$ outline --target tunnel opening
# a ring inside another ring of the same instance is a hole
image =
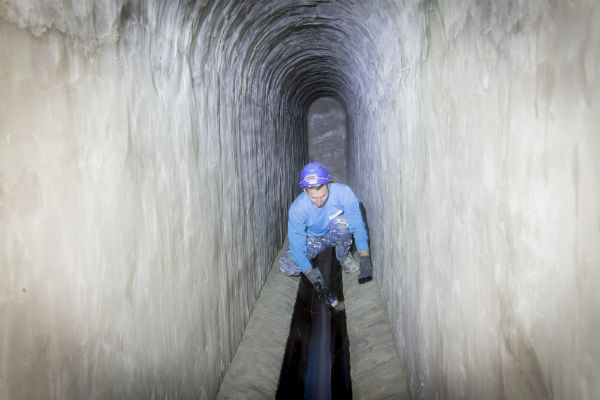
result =
[[[347,132],[346,123],[347,117],[345,109],[339,101],[332,97],[319,97],[309,107],[307,118],[308,140],[308,161],[315,161],[323,163],[328,169],[329,174],[338,182],[347,183],[348,178],[347,173]]]

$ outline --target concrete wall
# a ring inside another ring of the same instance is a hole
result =
[[[307,158],[306,117],[309,105],[322,95],[338,97],[348,112],[349,181],[367,208],[375,270],[415,398],[593,398],[600,391],[599,296],[595,290],[600,271],[600,207],[599,6],[593,1],[550,2],[444,1],[253,1],[151,2],[94,1],[66,3],[42,1],[5,1],[0,6],[0,326],[0,399],[150,398],[213,398],[231,359],[273,257],[285,234],[286,210],[295,193],[298,170]]]
[[[413,394],[420,398],[591,399],[600,394],[600,322],[596,315],[600,300],[597,284],[600,277],[600,12],[598,2],[519,2],[467,1],[456,7],[457,2],[441,1],[403,9],[387,27],[386,37],[379,40],[378,52],[385,61],[377,70],[371,87],[362,92],[364,100],[348,112],[354,126],[349,163],[351,179],[364,199],[370,221],[376,274],[390,314],[401,358],[406,361]]]
[[[306,138],[296,128],[302,121],[285,101],[275,101],[259,84],[270,70],[246,54],[232,53],[237,37],[226,23],[227,4],[178,6],[174,3],[123,6],[112,2],[75,2],[72,8],[59,2],[3,2],[0,34],[0,274],[0,399],[212,398],[240,340],[245,325],[275,255],[285,236],[285,220],[297,172],[303,161]],[[236,60],[248,56],[245,64]]]

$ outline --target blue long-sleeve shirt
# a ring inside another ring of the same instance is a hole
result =
[[[294,200],[289,210],[288,231],[291,253],[296,264],[305,272],[312,268],[307,255],[307,232],[315,236],[323,236],[327,233],[332,219],[339,215],[345,215],[349,222],[349,230],[353,234],[358,253],[368,249],[368,236],[360,210],[359,201],[349,186],[339,183],[332,183],[329,188],[328,199],[322,208],[316,208],[304,191]]]

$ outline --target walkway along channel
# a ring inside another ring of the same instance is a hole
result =
[[[302,278],[290,278],[280,272],[277,264],[278,256],[274,261],[273,266],[246,328],[242,341],[220,387],[217,399],[272,399],[283,392],[283,379],[291,386],[302,389],[288,398],[303,398],[307,376],[322,375],[309,368],[311,329],[327,329],[327,324],[321,323],[328,318],[325,313],[312,312],[312,323],[321,318],[320,327],[304,327],[304,333],[293,332],[292,314],[309,286]],[[404,370],[397,355],[390,324],[375,281],[360,286],[357,282],[357,274],[340,274],[342,279],[339,284],[340,298],[344,300],[345,312],[334,311],[330,327],[336,325],[343,317],[348,332],[333,332],[330,349],[349,349],[350,381],[344,384],[351,388],[353,399],[410,399]],[[347,391],[346,386],[342,389],[338,386],[344,380],[345,368],[340,367],[338,363],[348,363],[348,359],[339,352],[335,350],[329,374],[332,394]],[[285,351],[292,340],[299,351],[294,357],[298,362],[293,362]],[[310,391],[328,381],[326,377],[307,384]],[[295,368],[295,373],[280,378],[285,369],[291,372]],[[309,304],[319,305],[316,298],[312,300],[312,289],[310,295]],[[280,250],[280,256],[288,247],[287,241]],[[293,337],[303,337],[304,341],[296,341]],[[321,342],[319,348],[328,347]],[[335,284],[330,287],[337,292]]]

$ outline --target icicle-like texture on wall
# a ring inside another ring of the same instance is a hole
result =
[[[275,0],[271,1],[146,1],[92,0],[75,2],[6,0],[0,7],[0,399],[213,398],[234,353],[271,263],[286,234],[287,209],[296,194],[297,173],[307,158],[306,117],[311,102],[325,95],[339,100],[348,114],[348,180],[366,206],[376,278],[389,312],[400,355],[406,365],[415,398],[591,398],[600,392],[599,295],[596,286],[600,279],[600,9],[596,1],[368,1]]]

